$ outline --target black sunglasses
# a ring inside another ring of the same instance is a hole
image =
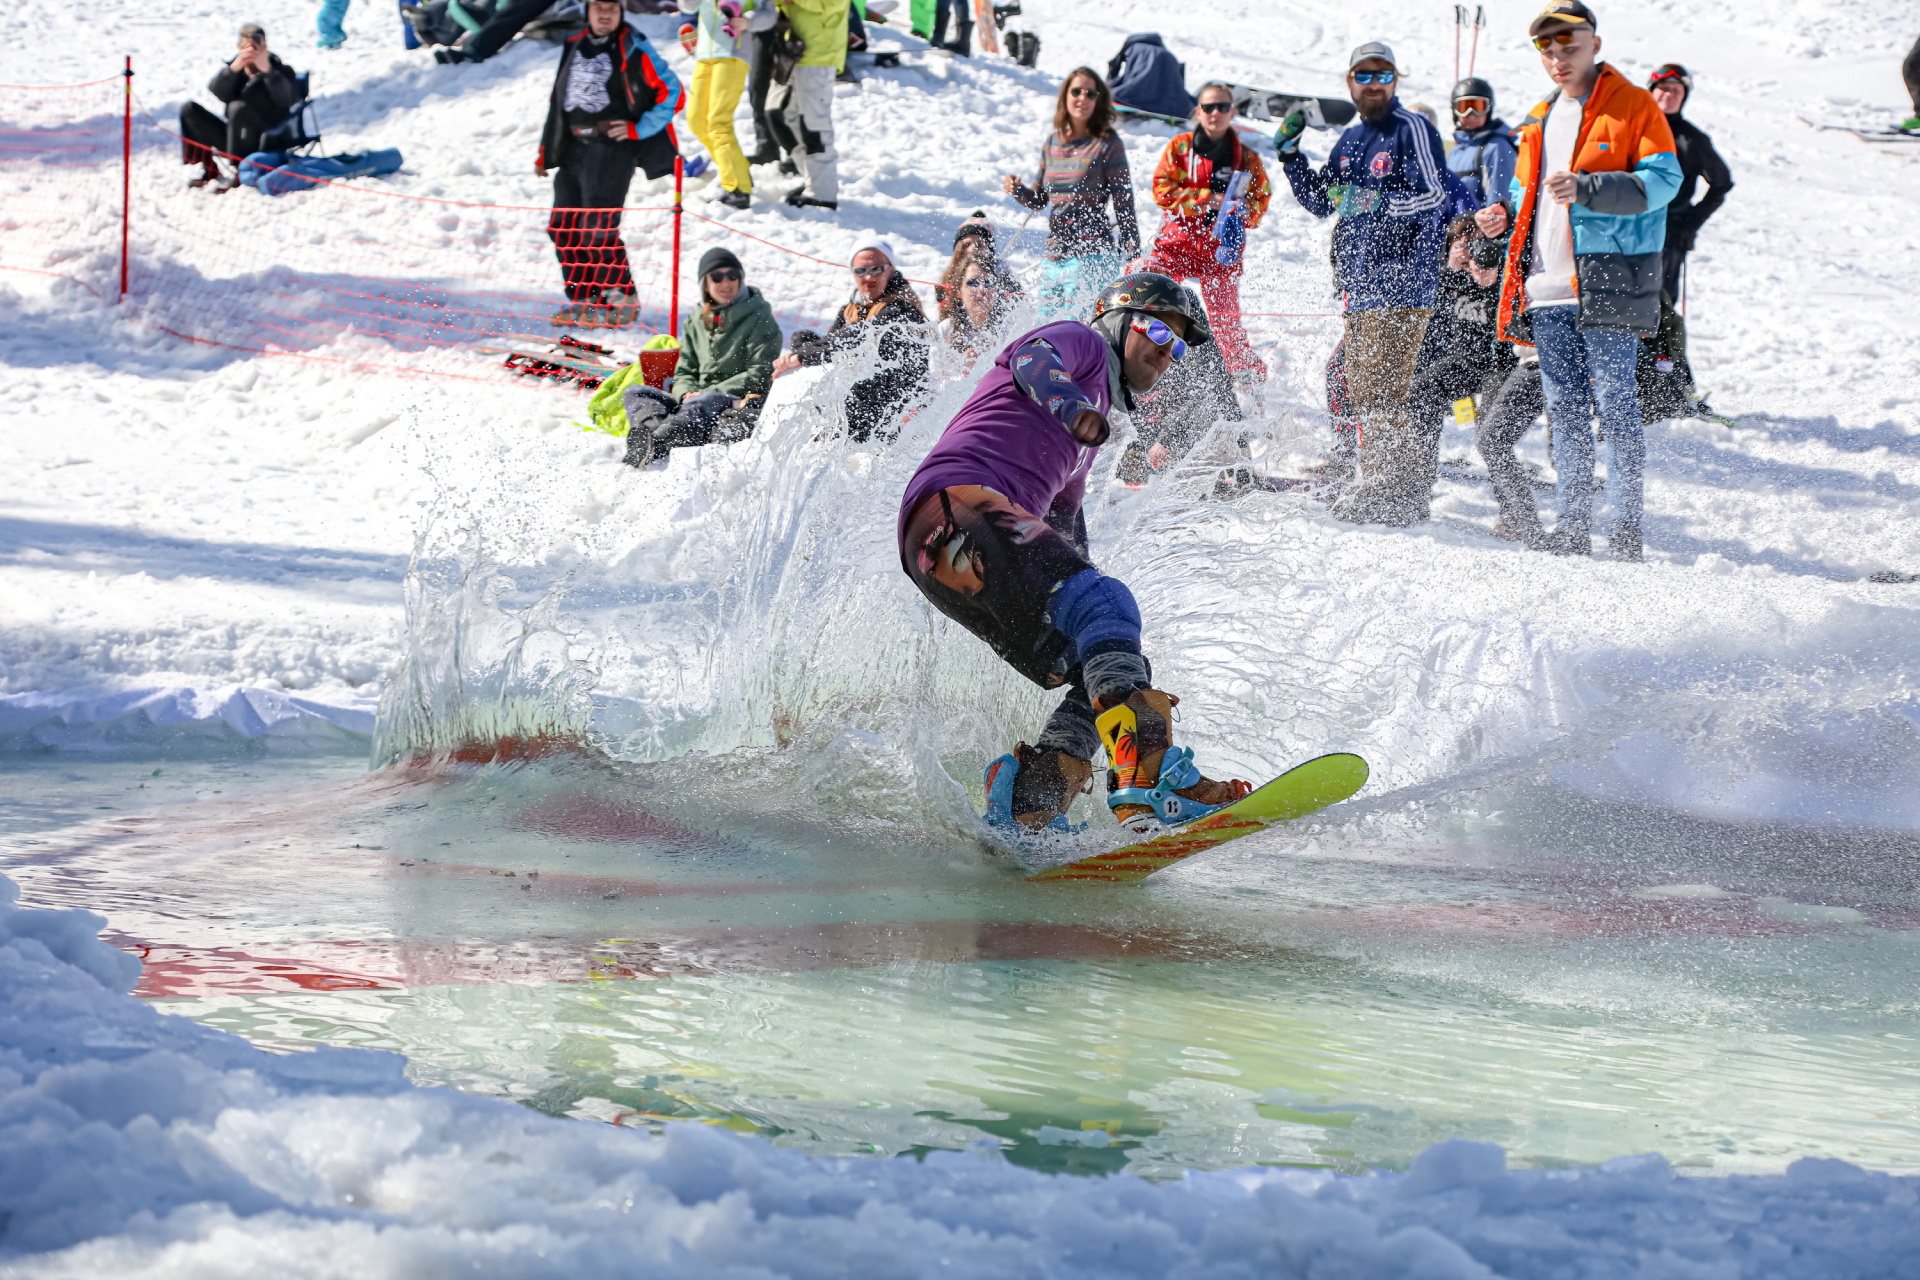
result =
[[[1234,108],[1231,102],[1225,103],[1202,103],[1197,106],[1199,111],[1208,114],[1231,112]]]
[[[1068,90],[1068,95],[1072,98],[1098,98],[1099,94],[1097,89],[1075,87]]]
[[[739,282],[744,279],[742,271],[728,269],[716,269],[708,274],[707,278],[710,282],[717,283]]]

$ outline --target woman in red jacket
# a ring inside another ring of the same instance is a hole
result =
[[[1243,270],[1238,245],[1229,245],[1226,254],[1214,232],[1223,198],[1235,172],[1249,174],[1239,214],[1246,232],[1258,226],[1268,206],[1272,191],[1260,157],[1242,143],[1233,127],[1235,112],[1231,88],[1216,81],[1201,88],[1196,109],[1197,127],[1170,140],[1161,156],[1153,180],[1154,197],[1166,216],[1151,250],[1150,269],[1176,278],[1198,280],[1216,341],[1230,371],[1264,380],[1266,367],[1253,352],[1241,321],[1238,282]]]

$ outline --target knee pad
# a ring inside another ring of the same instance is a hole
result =
[[[1087,569],[1056,588],[1049,614],[1051,625],[1069,638],[1077,652],[1084,657],[1094,646],[1111,641],[1130,642],[1136,652],[1140,645],[1141,619],[1135,599],[1126,584],[1092,569]]]

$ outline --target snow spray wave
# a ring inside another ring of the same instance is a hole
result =
[[[1297,448],[1312,424],[1300,391],[1287,387],[1262,421],[1220,431],[1178,472],[1138,492],[1112,482],[1113,447],[1089,486],[1095,560],[1130,583],[1143,603],[1157,680],[1182,698],[1183,729],[1211,765],[1257,779],[1323,750],[1358,750],[1374,764],[1376,784],[1351,811],[1424,827],[1432,806],[1512,777],[1618,803],[1679,808],[1722,819],[1907,826],[1920,822],[1912,764],[1920,761],[1919,707],[1900,635],[1911,631],[1910,611],[1863,604],[1826,583],[1508,555],[1494,573],[1472,535],[1440,523],[1403,535],[1343,527],[1307,496],[1285,493],[1209,502],[1217,459],[1238,453],[1232,434],[1249,430],[1262,448]],[[410,580],[408,668],[384,704],[380,752],[445,748],[469,736],[588,731],[614,757],[637,762],[774,750],[762,760],[831,808],[953,827],[981,763],[1037,729],[1052,702],[922,602],[899,569],[893,527],[908,476],[984,370],[936,380],[936,394],[889,445],[848,442],[838,405],[871,366],[861,361],[783,379],[754,439],[731,447],[675,451],[664,467],[613,476],[604,502],[556,491],[469,492],[470,518],[517,530],[516,560],[567,584],[542,596],[507,587],[477,552],[417,558]]]

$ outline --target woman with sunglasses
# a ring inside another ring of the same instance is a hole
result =
[[[873,237],[857,245],[850,261],[855,291],[824,336],[804,330],[793,333],[789,351],[773,363],[776,378],[799,368],[830,364],[843,354],[849,357],[872,338],[879,365],[877,373],[853,385],[844,404],[849,437],[855,441],[890,440],[898,434],[900,415],[923,395],[927,383],[930,355],[925,314],[911,284],[895,267],[895,251],[888,240]]]
[[[1035,685],[1068,691],[1033,747],[1022,742],[986,768],[987,821],[1008,841],[1021,844],[1046,831],[1066,831],[1065,811],[1091,780],[1093,755],[1104,744],[1110,764],[1108,806],[1123,824],[1184,823],[1246,795],[1247,783],[1207,780],[1193,763],[1191,750],[1173,750],[1169,731],[1176,699],[1155,688],[1141,645],[1141,612],[1126,585],[1092,568],[1081,506],[1089,475],[1115,410],[1129,413],[1191,344],[1211,341],[1206,322],[1171,278],[1144,272],[1121,277],[1100,292],[1091,324],[1065,319],[1022,334],[1003,350],[917,470],[903,498],[897,529],[902,567],[930,603],[983,641]]]
[[[1264,382],[1266,368],[1251,348],[1241,322],[1238,284],[1243,268],[1239,252],[1223,254],[1214,230],[1227,188],[1237,173],[1249,176],[1239,209],[1245,232],[1258,227],[1271,199],[1271,186],[1259,155],[1241,142],[1233,125],[1236,114],[1231,87],[1214,81],[1201,88],[1195,113],[1196,127],[1169,140],[1158,162],[1153,183],[1154,196],[1166,216],[1153,246],[1149,268],[1177,279],[1198,280],[1215,336],[1228,369],[1242,381]]]
[[[1008,311],[1011,295],[974,238],[962,239],[942,279],[939,295],[939,349],[944,356],[938,362],[943,373],[959,377],[972,369],[978,356],[989,349]]]
[[[1038,174],[1030,186],[1013,175],[1004,175],[1003,189],[1027,210],[1048,212],[1049,226],[1036,306],[1039,320],[1078,314],[1105,283],[1120,273],[1122,263],[1138,255],[1140,240],[1125,145],[1113,130],[1114,110],[1108,86],[1091,68],[1079,67],[1067,76],[1058,95],[1052,133],[1043,147]]]
[[[636,430],[647,423],[652,437],[651,457],[666,448],[707,444],[716,438],[737,439],[750,433],[772,378],[773,366],[784,341],[770,304],[756,287],[745,284],[742,262],[725,247],[708,249],[698,263],[702,302],[683,327],[683,343],[674,373],[672,399],[679,401],[676,409],[659,393],[634,385],[622,396],[629,420],[629,461],[635,461]]]

